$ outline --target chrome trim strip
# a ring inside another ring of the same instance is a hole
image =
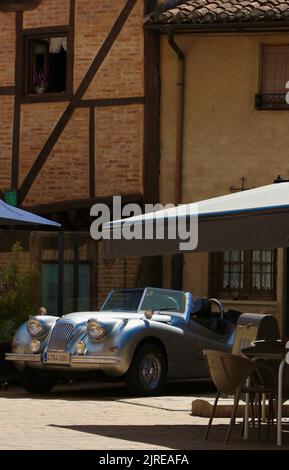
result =
[[[120,357],[98,356],[71,356],[71,364],[89,364],[112,365],[118,365],[122,362]],[[42,355],[36,354],[29,354],[19,353],[14,354],[8,353],[5,355],[5,359],[9,361],[33,362],[42,363]]]
[[[120,357],[99,356],[72,356],[71,359],[71,363],[78,364],[92,364],[115,365],[119,365],[121,361]]]
[[[16,361],[35,362],[41,362],[41,355],[37,354],[31,354],[19,353],[11,354],[13,353],[8,353],[6,354],[5,355],[5,359],[9,361]]]

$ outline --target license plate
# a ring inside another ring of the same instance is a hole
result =
[[[69,353],[55,352],[48,352],[44,354],[44,358],[43,359],[44,363],[50,364],[65,365],[70,365],[70,355]]]

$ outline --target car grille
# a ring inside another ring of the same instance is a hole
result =
[[[49,342],[49,350],[56,351],[65,351],[67,345],[74,331],[74,327],[75,327],[74,323],[65,321],[58,321],[55,325],[52,331],[52,333]]]

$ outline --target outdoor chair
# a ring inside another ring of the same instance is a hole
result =
[[[212,380],[217,389],[217,392],[213,408],[206,431],[205,440],[208,439],[212,424],[216,411],[219,398],[222,393],[234,395],[234,403],[230,421],[226,436],[225,443],[228,443],[231,435],[232,429],[235,423],[240,399],[242,393],[248,393],[252,396],[258,396],[258,411],[259,437],[260,439],[262,395],[266,395],[269,399],[268,416],[268,435],[269,433],[270,422],[273,415],[273,398],[275,394],[275,388],[265,384],[259,370],[259,365],[249,359],[233,354],[219,351],[209,350],[204,350],[203,352],[206,359]],[[252,378],[250,387],[246,387],[246,382],[249,377]]]

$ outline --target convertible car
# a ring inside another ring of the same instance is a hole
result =
[[[230,311],[225,313],[221,303],[215,299],[194,299],[190,292],[151,288],[138,289],[112,290],[99,312],[71,313],[60,318],[49,316],[38,316],[32,317],[18,329],[12,344],[12,353],[6,355],[6,359],[14,362],[21,373],[23,388],[32,393],[43,393],[51,390],[59,377],[72,376],[91,373],[95,376],[104,374],[108,377],[124,379],[133,394],[150,395],[158,394],[165,382],[188,379],[205,378],[209,376],[202,352],[203,349],[231,350],[235,333],[235,326],[240,312]]]

